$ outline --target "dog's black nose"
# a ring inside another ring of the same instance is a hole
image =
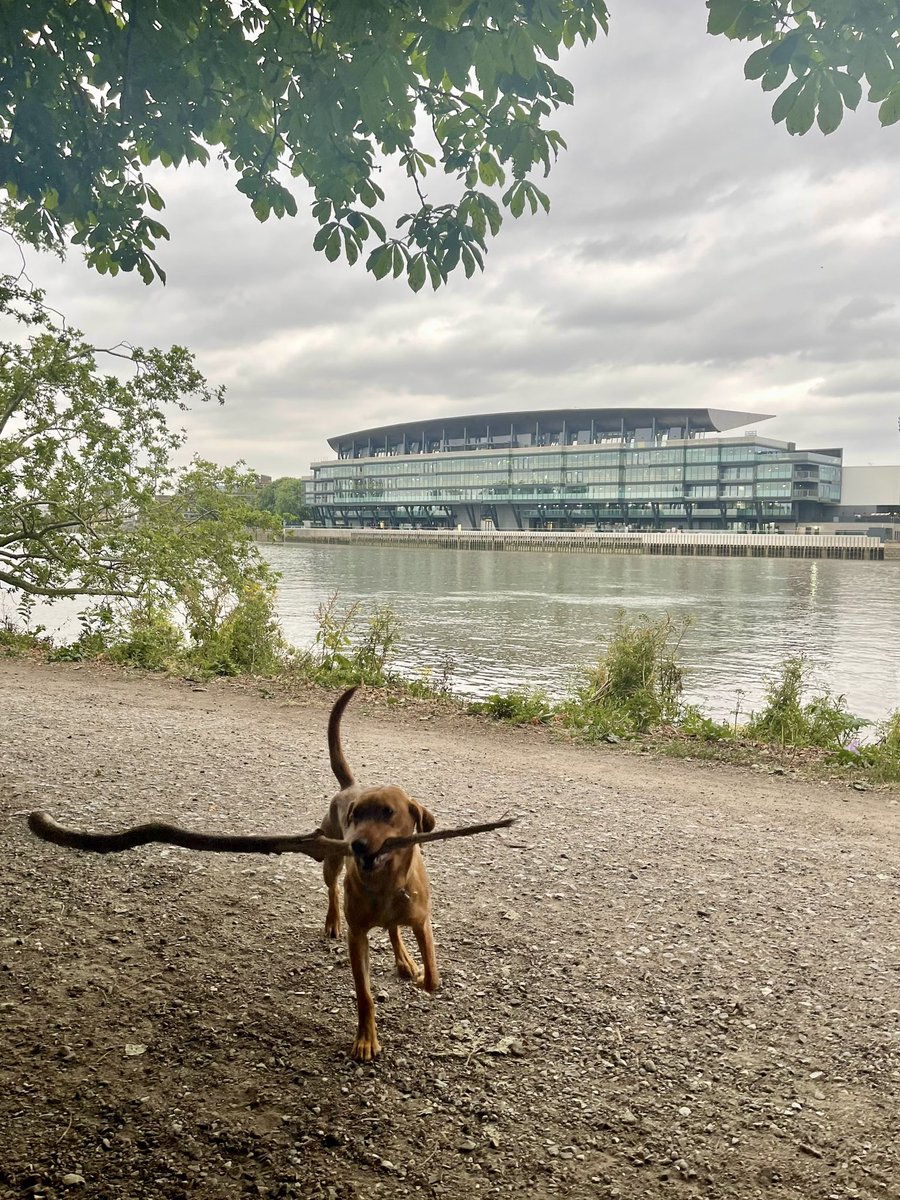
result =
[[[367,844],[364,840],[358,839],[351,842],[351,852],[358,858],[365,858],[368,854],[369,849]]]

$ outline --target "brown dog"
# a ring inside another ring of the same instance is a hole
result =
[[[350,1057],[366,1062],[380,1053],[369,973],[368,931],[376,926],[388,929],[399,975],[432,992],[438,988],[440,981],[435,955],[430,912],[430,888],[419,846],[405,847],[383,853],[379,851],[387,838],[434,830],[435,819],[431,813],[397,786],[389,785],[364,788],[357,783],[344,755],[340,733],[341,716],[357,688],[350,688],[335,702],[328,722],[328,743],[331,766],[341,789],[333,798],[320,828],[326,836],[349,841],[352,850],[344,881],[344,908],[348,931],[348,943],[358,1008],[358,1026]],[[325,930],[328,937],[340,937],[340,910],[337,883],[346,858],[326,855],[322,868],[328,891],[328,907]],[[424,964],[421,970],[410,955],[400,933],[400,925],[412,928]]]

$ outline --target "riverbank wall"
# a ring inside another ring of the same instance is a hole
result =
[[[840,559],[876,561],[900,560],[900,544],[886,544],[876,537],[853,535],[803,534],[767,534],[693,531],[582,533],[543,531],[353,529],[288,528],[284,534],[283,541],[310,544],[388,546],[392,547],[534,552],[653,555],[664,556]]]

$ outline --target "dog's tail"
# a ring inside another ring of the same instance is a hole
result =
[[[343,712],[358,688],[354,686],[343,693],[333,705],[328,724],[328,744],[331,767],[336,778],[341,788],[349,787],[356,782],[355,778],[344,754],[340,733],[340,725]]]

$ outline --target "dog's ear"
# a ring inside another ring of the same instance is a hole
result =
[[[353,815],[356,805],[356,801],[351,801],[346,808],[345,817],[345,823],[348,827],[353,821]]]
[[[410,800],[409,805],[409,809],[415,823],[417,831],[422,832],[430,832],[434,830],[436,823],[435,818],[429,810],[414,800]]]

